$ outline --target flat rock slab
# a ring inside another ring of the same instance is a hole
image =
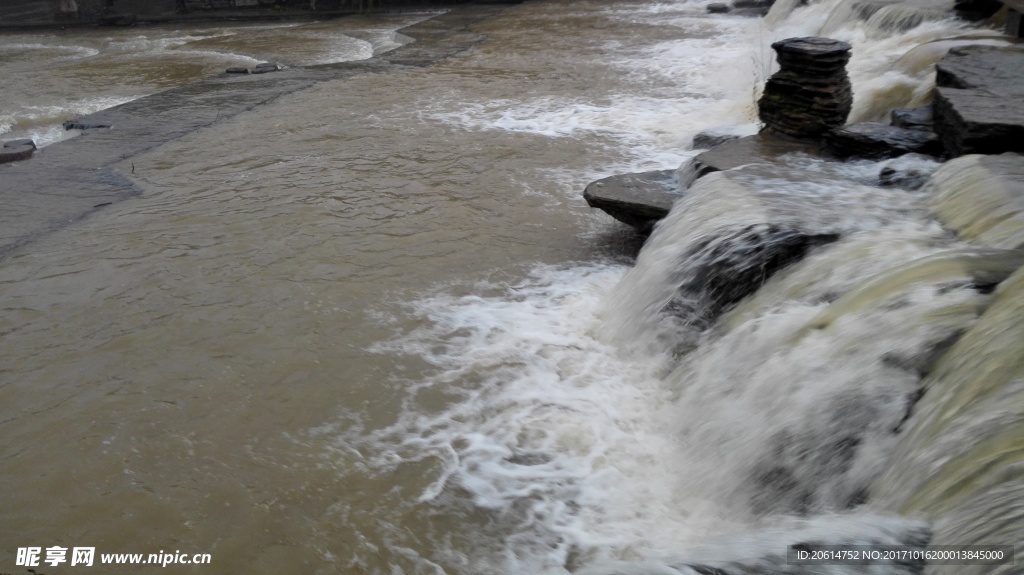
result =
[[[950,155],[957,156],[974,153],[996,154],[1011,151],[1024,152],[1024,73],[1024,49],[1013,47],[968,46],[952,49],[937,65],[937,87],[934,105],[935,129]]]
[[[18,161],[27,159],[31,157],[36,149],[34,144],[25,144],[10,146],[6,144],[0,150],[0,164]]]
[[[666,216],[675,202],[681,195],[678,190],[678,181],[675,170],[660,170],[650,172],[616,175],[593,182],[586,187],[583,195],[589,206],[603,210],[614,218],[635,228],[642,233],[650,233],[655,223]]]
[[[910,153],[929,155],[938,155],[942,153],[942,145],[935,133],[899,127],[880,123],[867,122],[836,129],[826,135],[825,140],[828,150],[840,158],[856,158],[879,159],[895,157]]]
[[[743,137],[731,140],[698,155],[694,160],[694,166],[698,177],[714,171],[724,171],[752,164],[774,162],[782,155],[796,153],[817,154],[820,150],[820,144],[815,141],[784,139],[765,132],[756,135]]]

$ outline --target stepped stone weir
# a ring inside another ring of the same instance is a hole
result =
[[[759,103],[759,116],[769,131],[799,138],[813,138],[843,125],[852,107],[852,87],[844,66],[850,59],[851,45],[841,41],[818,37],[789,38],[772,44],[781,70],[769,78]]]

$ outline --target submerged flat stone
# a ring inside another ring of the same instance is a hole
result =
[[[632,226],[642,233],[649,233],[656,222],[665,217],[681,194],[677,190],[678,181],[674,170],[660,170],[648,172],[617,175],[592,182],[585,189],[583,195],[589,206],[603,210],[617,220]]]
[[[871,122],[865,122],[837,129],[826,135],[825,141],[829,151],[841,158],[860,158],[877,159],[895,157],[910,153],[933,155],[941,154],[942,146],[936,135],[932,132],[911,129]]]
[[[1024,67],[1024,49],[987,46],[968,46],[952,49],[936,66],[935,129],[950,155],[955,156],[976,153],[995,154],[1009,151],[1024,152],[1024,76],[1020,72]]]

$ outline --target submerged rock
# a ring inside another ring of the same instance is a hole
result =
[[[249,69],[246,67],[230,67],[225,70],[225,73],[230,74],[249,74]]]
[[[891,111],[891,125],[907,129],[926,131],[933,131],[934,120],[933,109],[932,105],[927,105],[914,108],[897,108]]]
[[[922,187],[928,180],[939,164],[933,157],[916,154],[906,154],[887,163],[881,170],[879,174],[879,184],[883,187],[899,188],[907,190],[916,190]]]
[[[898,156],[909,153],[915,153],[929,155],[939,155],[942,151],[942,145],[935,133],[870,122],[865,122],[837,129],[826,135],[825,140],[828,149],[840,158],[861,158],[878,159]]]
[[[974,153],[995,154],[1010,151],[1024,152],[1024,76],[1020,72],[1024,67],[1024,49],[987,46],[967,46],[952,49],[936,66],[935,129],[950,155],[957,156]]]
[[[692,279],[679,286],[679,295],[668,304],[666,310],[676,315],[685,315],[688,320],[708,325],[729,307],[758,290],[769,278],[784,267],[801,259],[814,247],[834,242],[840,237],[835,233],[813,233],[794,228],[771,224],[755,224],[728,231],[699,240],[681,260]]]
[[[727,13],[730,12],[731,8],[728,4],[724,3],[712,3],[708,4],[706,9],[708,13],[715,14]]]
[[[720,133],[712,130],[707,130],[699,133],[694,137],[691,148],[694,149],[703,149],[712,148],[741,137],[737,134]]]
[[[852,89],[845,67],[850,57],[851,46],[844,42],[825,38],[807,37],[787,39],[771,44],[776,51],[780,70],[769,79],[759,102],[759,116],[769,130],[796,137],[806,138],[815,137],[843,125],[852,107]]]
[[[64,130],[70,130],[75,129],[82,130],[97,129],[110,128],[112,124],[97,122],[78,120],[71,120],[63,122]]]
[[[664,218],[680,195],[674,170],[661,170],[650,172],[616,175],[593,182],[587,186],[583,194],[584,198],[590,207],[601,209],[616,219],[634,227],[642,233],[649,233],[656,222]]]

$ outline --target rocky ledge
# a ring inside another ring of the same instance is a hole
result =
[[[642,233],[650,233],[655,223],[666,216],[680,195],[678,189],[679,183],[675,170],[661,170],[648,172],[616,175],[593,182],[586,187],[583,195],[589,206],[603,210],[617,220],[632,226]]]
[[[952,49],[936,66],[936,91],[934,104],[935,128],[949,155],[956,156],[975,153],[996,154],[1010,151],[1024,152],[1024,74],[1024,49],[1015,47],[967,46]]]

